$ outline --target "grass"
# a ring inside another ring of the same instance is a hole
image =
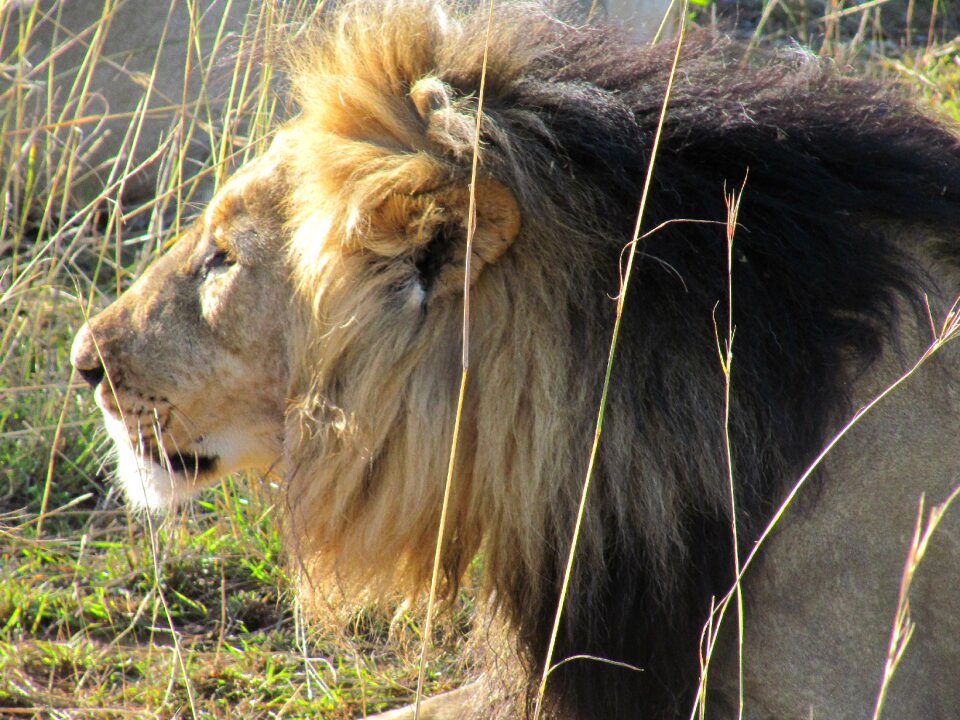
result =
[[[417,680],[417,623],[405,614],[392,623],[390,614],[373,609],[357,612],[343,622],[305,631],[289,595],[269,502],[247,486],[229,480],[188,509],[155,527],[129,515],[108,491],[50,517],[41,536],[29,508],[6,514],[0,537],[0,714],[107,717],[122,714],[149,716],[235,717],[240,711],[251,717],[356,717],[364,711],[393,706],[408,697]],[[428,658],[428,688],[449,686],[454,664],[435,652]],[[449,624],[437,633],[438,646],[456,649],[458,634]]]
[[[41,36],[41,17],[35,6],[1,11],[0,67],[11,82],[0,86],[0,172],[5,210],[0,223],[0,717],[142,717],[351,718],[409,702],[419,679],[422,609],[332,607],[326,621],[306,625],[297,609],[272,518],[277,489],[269,477],[230,478],[189,507],[161,521],[130,514],[109,481],[109,451],[92,397],[70,374],[69,343],[89,308],[102,307],[132,282],[155,253],[167,245],[202,206],[216,182],[261,147],[280,108],[271,87],[270,67],[259,55],[313,9],[308,2],[287,3],[251,19],[203,17],[199,4],[183,3],[191,17],[184,40],[175,46],[172,22],[156,35],[161,46],[175,47],[203,77],[216,69],[226,76],[222,104],[202,82],[180,97],[158,96],[156,107],[114,113],[109,134],[90,108],[98,92],[96,68],[124,66],[122,60],[99,42],[98,25],[116,20],[125,3],[109,1],[86,33],[52,32],[46,54],[24,54]],[[843,58],[865,57],[877,71],[913,84],[932,106],[960,121],[960,69],[955,45],[931,43],[875,58],[866,31],[844,44],[832,39],[830,49]],[[468,599],[430,632],[423,687],[427,695],[458,684],[471,607]],[[117,201],[133,169],[147,160],[159,170],[157,190],[145,199]],[[148,134],[147,119],[162,114],[176,129],[130,153]],[[133,77],[143,88],[158,88],[157,63]],[[190,138],[209,147],[209,160],[191,158],[186,151]],[[118,140],[115,157],[98,156],[104,137]],[[85,167],[101,163],[99,181]]]

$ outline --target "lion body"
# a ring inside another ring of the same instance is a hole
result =
[[[954,349],[947,348],[938,362],[926,366],[861,420],[824,460],[822,481],[801,495],[768,541],[759,570],[743,584],[747,611],[743,649],[746,718],[801,720],[806,717],[871,718],[877,700],[895,621],[898,593],[917,523],[921,497],[925,497],[923,516],[955,490],[960,466],[955,453],[944,448],[958,421]],[[960,664],[958,604],[949,597],[960,581],[956,560],[960,522],[953,509],[938,527],[909,587],[910,609],[915,628],[903,660],[892,677],[881,718],[951,718],[960,706],[960,696],[952,678]],[[891,350],[853,392],[854,407],[863,407],[897,379],[912,360]],[[737,678],[736,631],[731,627],[722,647],[714,690],[727,698],[730,707],[736,708]],[[926,339],[930,330],[920,327],[918,334]]]
[[[430,578],[459,389],[468,210],[476,208],[469,279],[471,362],[441,562],[443,591],[452,594],[473,557],[483,554],[484,586],[517,654],[505,670],[487,672],[478,688],[432,704],[437,717],[522,716],[542,671],[589,454],[619,287],[620,255],[631,239],[673,48],[638,50],[603,29],[569,27],[526,5],[498,7],[487,57],[479,175],[471,198],[470,169],[486,32],[486,16],[417,0],[403,3],[348,2],[291,59],[302,114],[280,130],[270,150],[222,188],[194,230],[76,338],[73,363],[93,382],[127,464],[127,493],[147,506],[162,505],[240,465],[270,466],[283,474],[288,497],[283,528],[309,593],[332,581],[355,592],[418,592]],[[775,59],[759,68],[735,65],[733,48],[696,36],[684,49],[656,162],[636,266],[626,301],[597,460],[552,663],[572,658],[550,674],[546,713],[555,718],[687,717],[695,697],[702,630],[712,604],[734,584],[734,512],[742,561],[794,483],[853,412],[912,365],[933,339],[926,313],[943,316],[960,290],[960,149],[956,136],[885,91],[837,75],[811,58]],[[950,446],[960,414],[948,347],[851,432],[804,488],[745,580],[744,690],[749,718],[863,717],[876,697],[919,496],[943,501],[960,479],[960,459]],[[903,717],[948,718],[959,708],[958,523],[947,515],[909,596],[918,627],[887,701]],[[721,717],[738,703],[739,651],[729,616],[710,671],[710,716]],[[735,335],[727,425],[717,335],[727,327],[729,286]],[[725,191],[744,189],[728,278]],[[164,412],[162,427],[143,433],[156,399],[190,413]],[[173,485],[146,498],[136,487]],[[161,366],[138,372],[148,352]],[[735,496],[731,503],[727,453],[728,437]],[[215,388],[222,402],[197,404]]]

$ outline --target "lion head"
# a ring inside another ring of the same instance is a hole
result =
[[[229,182],[194,226],[111,306],[84,325],[75,339],[71,356],[76,369],[95,389],[95,397],[118,453],[118,479],[130,503],[139,508],[170,507],[226,474],[244,468],[272,466],[281,455],[288,369],[286,324],[275,321],[288,311],[290,281],[277,251],[284,239],[277,166],[268,160],[251,163]]]
[[[120,480],[133,504],[156,509],[177,502],[226,472],[245,467],[274,469],[283,479],[285,537],[311,587],[332,577],[345,589],[416,592],[431,575],[460,384],[465,294],[469,292],[470,380],[466,387],[441,564],[446,593],[453,593],[468,563],[481,553],[486,588],[521,648],[533,689],[546,655],[600,399],[620,280],[620,255],[631,240],[673,52],[671,45],[640,51],[609,31],[566,25],[525,4],[498,7],[490,36],[486,17],[452,4],[412,0],[403,3],[351,2],[333,11],[289,60],[301,113],[279,130],[269,150],[224,185],[199,221],[125,295],[82,328],[74,344],[73,365],[93,386],[120,455]],[[935,290],[932,266],[953,263],[948,246],[924,241],[906,247],[878,218],[928,227],[960,227],[960,153],[955,136],[879,87],[841,78],[816,60],[795,56],[729,72],[735,49],[706,35],[688,39],[662,136],[641,246],[610,384],[596,466],[553,660],[595,656],[615,664],[569,662],[550,676],[550,708],[563,718],[673,717],[692,701],[698,670],[698,642],[712,600],[733,580],[732,510],[747,544],[850,406],[850,387],[894,341],[901,318],[922,310],[924,292]],[[724,427],[724,381],[717,364],[717,327],[726,327],[728,283],[725,191],[747,178],[731,272],[738,345],[730,424]],[[726,479],[728,437],[738,492],[732,501]]]

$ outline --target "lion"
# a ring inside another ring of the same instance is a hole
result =
[[[676,46],[637,47],[616,30],[563,23],[532,4],[497,4],[488,34],[486,11],[434,0],[339,3],[288,57],[298,115],[279,127],[269,149],[227,181],[195,224],[118,299],[80,329],[71,352],[75,370],[91,384],[119,456],[118,480],[133,506],[153,511],[173,506],[236,469],[269,469],[283,480],[283,538],[308,596],[332,584],[359,597],[421,592],[431,579],[460,384],[464,298],[469,288],[470,360],[440,562],[440,595],[453,597],[473,559],[482,557],[480,588],[499,641],[475,683],[425,703],[421,718],[512,718],[530,715],[546,665],[544,717],[559,719],[687,718],[698,697],[713,718],[778,719],[869,717],[877,701],[920,500],[940,504],[960,482],[960,394],[952,345],[924,356],[960,290],[960,142],[956,133],[888,88],[844,76],[829,64],[796,50],[745,63],[733,43],[695,32],[682,45],[642,220],[592,479],[553,651],[548,649],[587,467],[625,266]],[[948,510],[909,577],[910,640],[885,690],[887,718],[954,718],[960,708],[960,520]],[[850,418],[922,358],[924,362],[846,433],[797,493],[742,579],[743,634],[731,608],[705,672],[703,652],[717,628],[704,626],[780,504]],[[481,84],[483,92],[476,178],[471,174]],[[735,224],[726,200],[734,189],[741,195]]]

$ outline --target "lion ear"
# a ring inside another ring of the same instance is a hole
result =
[[[467,242],[467,220],[470,207],[469,187],[447,186],[433,190],[410,194],[393,192],[369,214],[362,244],[380,255],[403,260],[414,275],[427,301],[461,291],[463,287]],[[512,193],[498,181],[490,179],[477,180],[475,196],[476,225],[472,244],[471,285],[477,280],[486,266],[496,262],[507,250],[519,232],[520,222],[519,208]]]
[[[425,122],[429,123],[432,114],[437,111],[449,108],[452,101],[452,91],[449,85],[433,75],[419,79],[410,89],[409,96],[421,119]]]

